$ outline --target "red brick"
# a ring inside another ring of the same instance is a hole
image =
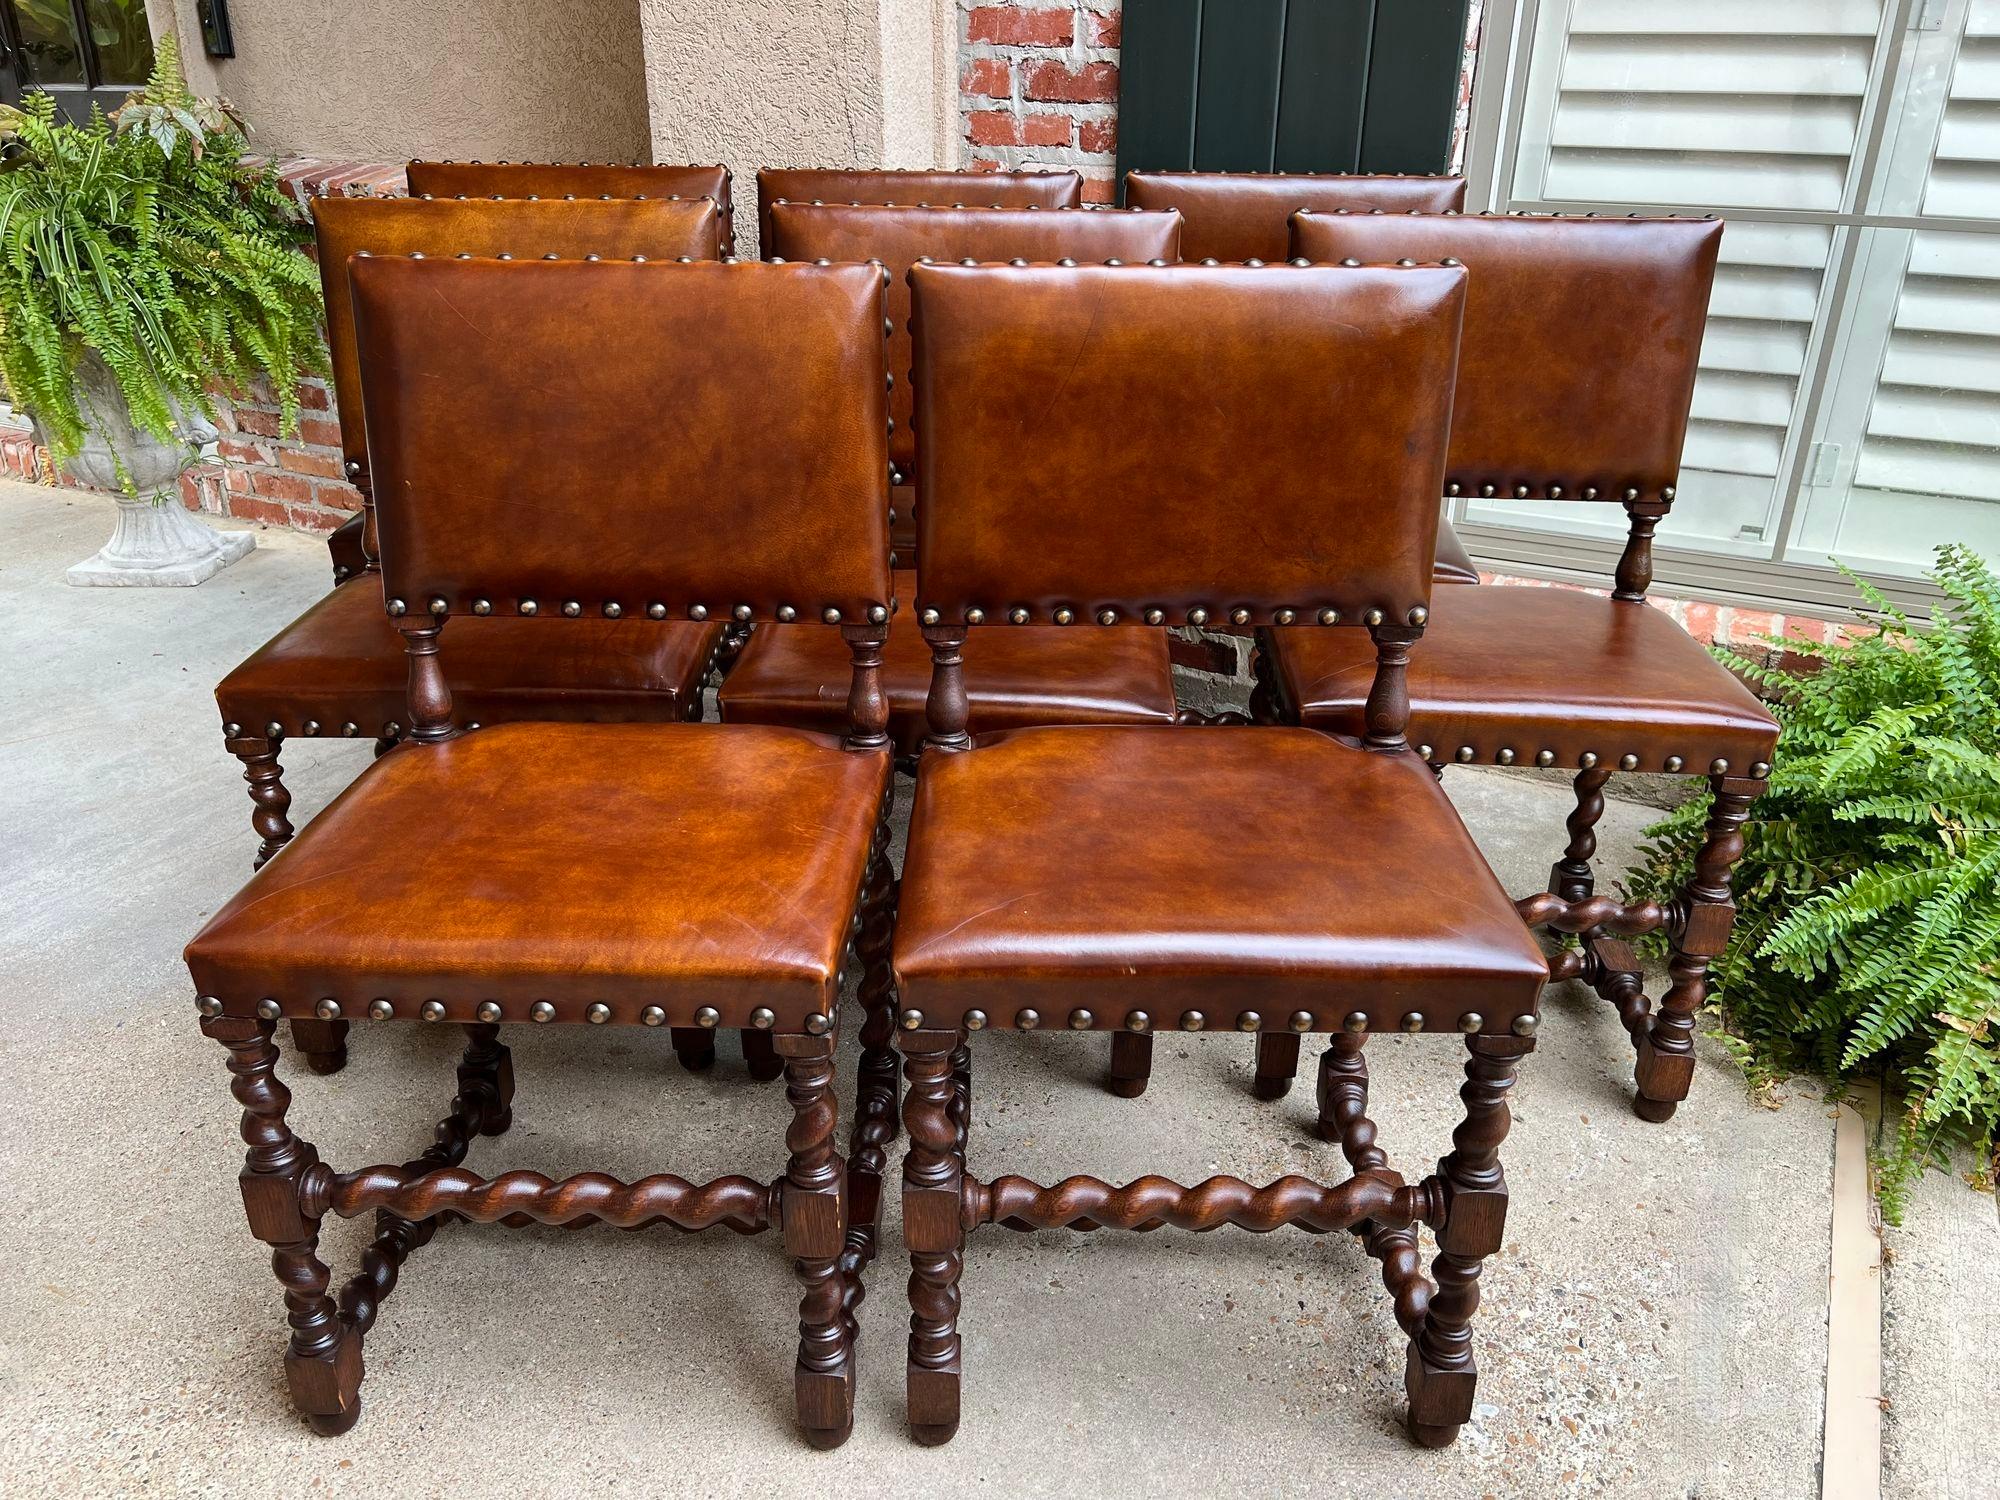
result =
[[[344,522],[346,516],[310,506],[294,506],[290,508],[290,524],[298,529],[321,533],[330,532]]]
[[[1738,609],[1732,612],[1727,638],[1736,643],[1746,645],[1759,645],[1763,636],[1777,632],[1781,624],[1781,617],[1774,613]]]
[[[361,508],[362,498],[358,490],[348,483],[322,481],[314,485],[315,496],[321,506],[351,514]]]
[[[1004,169],[1004,163],[994,158],[975,156],[970,164],[970,170],[981,172],[996,172]]]
[[[1011,98],[1013,89],[1013,77],[1011,65],[1002,59],[976,58],[969,63],[962,77],[962,91],[976,96],[1001,99]]]
[[[290,525],[290,517],[285,505],[253,496],[239,494],[232,497],[228,506],[228,514],[238,518],[262,522],[270,525],[285,526]]]
[[[991,110],[976,110],[968,113],[966,121],[967,138],[975,145],[988,146],[1017,145],[1021,143],[1021,121],[1009,111]]]
[[[1082,199],[1088,203],[1110,203],[1116,200],[1116,182],[1113,178],[1085,177],[1082,187]]]
[[[280,467],[291,472],[325,478],[339,478],[344,471],[344,465],[339,457],[310,450],[290,448],[281,448],[277,455],[277,462]]]
[[[1101,154],[1115,153],[1117,141],[1117,122],[1114,118],[1102,120],[1083,120],[1078,122],[1077,145],[1082,151]]]
[[[1682,623],[1691,637],[1704,644],[1714,643],[1717,639],[1717,629],[1719,621],[1719,611],[1716,605],[1700,602],[1688,602]]]
[[[300,384],[297,390],[297,399],[302,409],[321,411],[331,409],[331,393],[325,385],[315,382],[309,382]]]
[[[1072,43],[1074,36],[1074,15],[1070,9],[1052,10],[1030,9],[1016,4],[978,7],[968,12],[969,41],[1021,46],[1065,47]]]
[[[237,430],[257,435],[276,438],[280,432],[280,420],[276,413],[238,406],[235,411],[235,425]]]
[[[237,467],[229,467],[224,471],[223,480],[226,490],[234,494],[247,494],[253,489],[253,476],[250,470]]]
[[[217,451],[221,458],[236,463],[267,465],[273,462],[273,448],[271,444],[248,441],[232,437],[223,437],[218,440]]]
[[[1113,102],[1118,98],[1118,65],[1110,62],[1092,62],[1077,70],[1059,62],[1046,62],[1035,65],[1027,74],[1023,91],[1024,97],[1037,101],[1085,103]]]
[[[253,488],[257,494],[290,502],[305,502],[312,498],[313,488],[308,480],[293,474],[265,471],[253,475]]]
[[[320,418],[302,416],[299,420],[298,437],[301,442],[336,449],[341,447],[341,428],[337,421]]]
[[[1091,31],[1090,39],[1093,45],[1112,47],[1120,46],[1122,42],[1122,12],[1107,13],[1087,12]]]
[[[1074,123],[1069,116],[1045,113],[1026,116],[1023,122],[1022,143],[1031,146],[1067,146],[1071,145]]]

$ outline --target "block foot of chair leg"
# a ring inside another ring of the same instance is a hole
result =
[[[1260,1075],[1253,1080],[1253,1097],[1263,1101],[1273,1101],[1283,1098],[1290,1092],[1293,1081],[1291,1077],[1269,1077]]]
[[[1672,1119],[1676,1112],[1679,1101],[1654,1099],[1637,1093],[1633,1099],[1633,1109],[1638,1118],[1653,1124],[1662,1124]]]
[[[796,1377],[795,1390],[799,1418],[808,1443],[817,1450],[831,1450],[844,1444],[852,1434],[854,1405],[854,1361],[850,1356],[837,1371],[817,1371],[799,1370]]]
[[[1124,1078],[1113,1075],[1106,1078],[1104,1084],[1106,1090],[1116,1096],[1127,1099],[1134,1099],[1142,1096],[1146,1091],[1149,1080],[1145,1078]]]
[[[910,1368],[907,1383],[910,1430],[912,1440],[920,1446],[939,1446],[949,1442],[958,1430],[960,1415],[960,1372],[955,1366],[947,1369]]]
[[[361,1413],[361,1404],[358,1396],[346,1410],[333,1414],[315,1414],[308,1416],[307,1420],[313,1432],[321,1436],[332,1437],[344,1434],[355,1426]]]
[[[1441,1424],[1421,1423],[1412,1418],[1405,1423],[1409,1436],[1419,1446],[1431,1449],[1440,1449],[1448,1447],[1455,1443],[1461,1430],[1458,1424]]]

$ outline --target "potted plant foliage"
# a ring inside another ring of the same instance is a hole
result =
[[[294,423],[298,379],[325,369],[317,272],[302,252],[311,228],[268,168],[246,164],[243,127],[222,101],[197,99],[186,89],[172,36],[161,38],[152,78],[112,118],[96,112],[86,125],[61,121],[47,95],[31,95],[22,110],[0,108],[0,373],[11,401],[29,415],[55,463],[88,484],[121,492],[116,532],[102,552],[69,571],[71,583],[196,584],[250,549],[250,536],[218,534],[190,516],[173,495],[179,472],[214,434],[212,386],[239,387],[261,376],[279,394],[287,427]]]
[[[2000,579],[1970,548],[1941,547],[1933,576],[1947,603],[1915,622],[1859,578],[1855,581],[1881,626],[1851,642],[1823,647],[1786,640],[1782,645],[1809,658],[1812,670],[1792,675],[1724,654],[1729,666],[1770,689],[1784,730],[1768,791],[1757,803],[1734,880],[1740,912],[1735,940],[1711,972],[1722,1020],[1754,1078],[1810,1066],[1836,1077],[1879,1074],[1902,1103],[1880,1161],[1884,1214],[1896,1222],[1911,1178],[1953,1146],[1972,1147],[1984,1169],[2000,1132]],[[1665,900],[1685,880],[1702,837],[1707,800],[1697,798],[1656,827],[1635,883],[1638,894]]]

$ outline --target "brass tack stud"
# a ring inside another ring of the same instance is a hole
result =
[[[386,604],[387,612],[392,616],[403,616],[407,611],[407,606],[404,600],[398,599],[389,599]]]
[[[1371,627],[1380,626],[1386,618],[1383,610],[1379,608],[1370,608],[1364,615],[1364,623]]]
[[[1206,624],[1209,618],[1208,613],[1205,609],[1198,607],[1189,611],[1187,618],[1189,624],[1195,626],[1202,626]]]
[[[1068,1024],[1071,1030],[1087,1030],[1091,1028],[1094,1022],[1094,1017],[1091,1011],[1086,1008],[1078,1008],[1071,1010],[1068,1019]]]
[[[622,606],[616,602],[607,602],[602,606],[602,611],[605,617],[611,619],[617,619],[622,617]]]
[[[1408,624],[1420,627],[1426,624],[1428,619],[1428,609],[1420,606],[1411,609],[1407,614],[1406,619]]]
[[[797,614],[796,608],[787,604],[778,606],[775,617],[782,623],[790,623],[796,620]]]
[[[1526,1037],[1533,1036],[1538,1029],[1538,1017],[1531,1014],[1517,1017],[1511,1024],[1510,1029],[1515,1035]]]
[[[236,737],[241,734],[242,726],[237,723],[225,723],[223,727],[224,731],[226,737]]]
[[[661,620],[665,618],[667,613],[667,608],[664,603],[654,602],[648,605],[647,614],[650,619]]]
[[[1030,611],[1023,607],[1016,607],[1010,611],[1009,618],[1014,625],[1026,625],[1031,618]]]
[[[1423,744],[1418,747],[1418,752],[1421,758],[1426,761],[1430,761],[1433,755],[1433,747],[1427,744]]]
[[[203,1017],[212,1018],[220,1015],[223,1010],[223,1003],[218,997],[198,997],[197,1002],[197,1011]]]
[[[1636,754],[1628,753],[1621,757],[1618,764],[1620,769],[1629,772],[1637,769],[1640,760]]]
[[[1496,763],[1505,766],[1510,766],[1514,764],[1516,759],[1516,753],[1510,748],[1503,747],[1496,754]]]
[[[774,1027],[776,1018],[775,1013],[768,1008],[760,1007],[752,1011],[749,1019],[753,1028],[767,1030]]]
[[[480,1021],[491,1024],[500,1021],[504,1013],[502,1007],[496,1002],[489,1000],[480,1004],[477,1008],[476,1015]]]
[[[532,617],[538,614],[539,608],[537,601],[530,599],[522,599],[517,606],[520,615]]]
[[[1457,1027],[1460,1032],[1470,1034],[1479,1032],[1484,1024],[1484,1016],[1477,1012],[1467,1012],[1458,1018]]]
[[[754,609],[749,604],[738,604],[732,611],[733,617],[740,622],[748,622],[754,618]]]
[[[1017,1012],[1016,1021],[1016,1027],[1021,1030],[1032,1030],[1038,1027],[1041,1019],[1038,1011],[1032,1008],[1025,1008]]]
[[[812,1013],[807,1016],[805,1023],[805,1028],[809,1035],[820,1036],[826,1035],[832,1029],[832,1022],[827,1015],[820,1013]]]
[[[358,724],[352,721],[342,723],[341,730],[342,735],[348,737],[357,736],[359,732]]]
[[[1256,1011],[1246,1011],[1239,1014],[1236,1021],[1237,1030],[1245,1032],[1254,1032],[1260,1029],[1262,1022],[1261,1016]]]
[[[1593,769],[1598,763],[1599,758],[1595,752],[1586,751],[1579,756],[1579,766],[1583,769]]]
[[[1108,626],[1116,624],[1119,615],[1116,609],[1108,607],[1099,611],[1096,617],[1100,625]]]
[[[1769,764],[1764,762],[1754,762],[1749,768],[1749,775],[1755,779],[1763,779],[1769,776],[1771,768]]]
[[[880,624],[886,623],[889,618],[889,611],[886,606],[877,604],[870,607],[868,613],[868,618],[871,623]]]
[[[550,1001],[540,1000],[532,1004],[529,1012],[530,1018],[533,1022],[546,1024],[555,1020],[557,1012],[555,1007]]]
[[[472,607],[473,614],[477,616],[487,616],[491,614],[491,600],[481,598],[474,601]]]
[[[1240,607],[1231,611],[1230,619],[1233,624],[1240,626],[1249,624],[1252,618],[1250,609]]]
[[[836,624],[840,623],[842,616],[841,612],[837,607],[829,606],[822,610],[822,620],[828,624]]]
[[[1179,1022],[1181,1029],[1188,1032],[1197,1032],[1203,1029],[1205,1025],[1205,1016],[1200,1010],[1187,1010],[1181,1016]]]
[[[1672,503],[1676,497],[1676,490],[1672,487],[1662,488],[1661,495],[1662,502]]]
[[[303,733],[308,737],[313,737],[318,735],[321,727],[319,721],[308,719],[302,726]]]
[[[1348,1014],[1343,1020],[1343,1030],[1352,1034],[1366,1033],[1369,1026],[1369,1017],[1365,1012],[1357,1011]]]
[[[595,1025],[601,1025],[610,1021],[612,1014],[610,1007],[602,1002],[594,1002],[586,1009],[586,1018],[589,1023]]]
[[[1289,608],[1283,608],[1276,611],[1274,615],[1275,623],[1282,626],[1294,624],[1296,617],[1296,612]]]
[[[1664,765],[1665,770],[1669,772],[1677,772],[1681,770],[1684,764],[1683,757],[1676,755],[1665,758]]]
[[[976,1008],[967,1011],[963,1018],[963,1025],[969,1031],[977,1031],[985,1029],[988,1024],[988,1017],[985,1011]]]
[[[1056,610],[1053,616],[1054,621],[1057,625],[1066,626],[1074,622],[1074,612],[1066,607]]]
[[[1475,748],[1468,745],[1458,747],[1455,758],[1461,763],[1468,763],[1474,760],[1476,753]]]
[[[429,612],[435,616],[443,616],[449,612],[449,602],[442,597],[433,597],[428,604]]]
[[[1289,1019],[1289,1024],[1292,1031],[1300,1033],[1309,1032],[1312,1028],[1314,1018],[1312,1012],[1303,1010],[1293,1012]]]
[[[984,623],[985,615],[982,609],[975,607],[965,610],[965,622],[969,625],[979,625]]]
[[[704,621],[709,617],[709,611],[706,606],[698,603],[690,606],[688,612],[690,619],[697,622]]]
[[[1337,609],[1325,608],[1318,612],[1317,619],[1321,625],[1328,626],[1339,624],[1340,613]]]
[[[941,613],[933,607],[922,611],[920,618],[921,624],[929,626],[937,626],[941,621]]]
[[[1553,765],[1556,757],[1553,751],[1549,749],[1542,749],[1535,754],[1534,761],[1538,767],[1548,767]]]
[[[920,1029],[923,1024],[923,1013],[916,1009],[906,1009],[900,1014],[899,1021],[902,1028],[908,1030]]]
[[[395,1012],[393,1003],[385,998],[377,998],[371,1001],[367,1009],[367,1013],[371,1019],[379,1021],[393,1019]]]
[[[1165,621],[1165,612],[1158,608],[1151,608],[1145,611],[1143,618],[1148,625],[1155,626],[1163,625]]]
[[[446,1014],[446,1008],[441,1001],[433,999],[424,1002],[420,1008],[420,1018],[427,1022],[435,1022],[443,1020]]]
[[[694,1018],[698,1026],[709,1029],[713,1029],[719,1024],[720,1016],[718,1010],[712,1007],[700,1007],[696,1012]]]
[[[267,737],[275,739],[283,736],[283,725],[277,721],[272,721],[265,726]]]
[[[1424,1029],[1425,1019],[1421,1012],[1411,1011],[1402,1017],[1400,1023],[1400,1029],[1407,1033],[1415,1033],[1420,1032]]]
[[[315,1013],[321,1020],[334,1020],[340,1017],[342,1008],[337,1000],[329,997],[320,999],[315,1006]]]
[[[667,1018],[666,1012],[662,1007],[655,1005],[646,1006],[641,1012],[640,1017],[643,1024],[649,1027],[657,1027],[663,1025]]]
[[[564,602],[562,606],[562,612],[565,617],[575,618],[580,616],[581,606],[579,601],[572,600]]]
[[[274,1020],[282,1016],[282,1007],[279,1001],[271,997],[267,997],[259,1000],[256,1007],[256,1013],[261,1019]]]
[[[1126,1015],[1124,1023],[1126,1030],[1136,1033],[1146,1033],[1152,1030],[1151,1016],[1145,1010],[1133,1010]]]

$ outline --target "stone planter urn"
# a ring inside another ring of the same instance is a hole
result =
[[[79,481],[96,488],[119,491],[118,458],[139,498],[120,497],[113,536],[99,552],[67,570],[66,581],[75,586],[192,586],[200,583],[255,548],[251,533],[219,533],[204,524],[182,506],[177,492],[178,476],[191,450],[215,438],[215,429],[195,413],[177,412],[186,440],[167,443],[135,427],[111,372],[93,355],[87,355],[76,376],[79,403],[92,419],[84,447],[67,467]]]

